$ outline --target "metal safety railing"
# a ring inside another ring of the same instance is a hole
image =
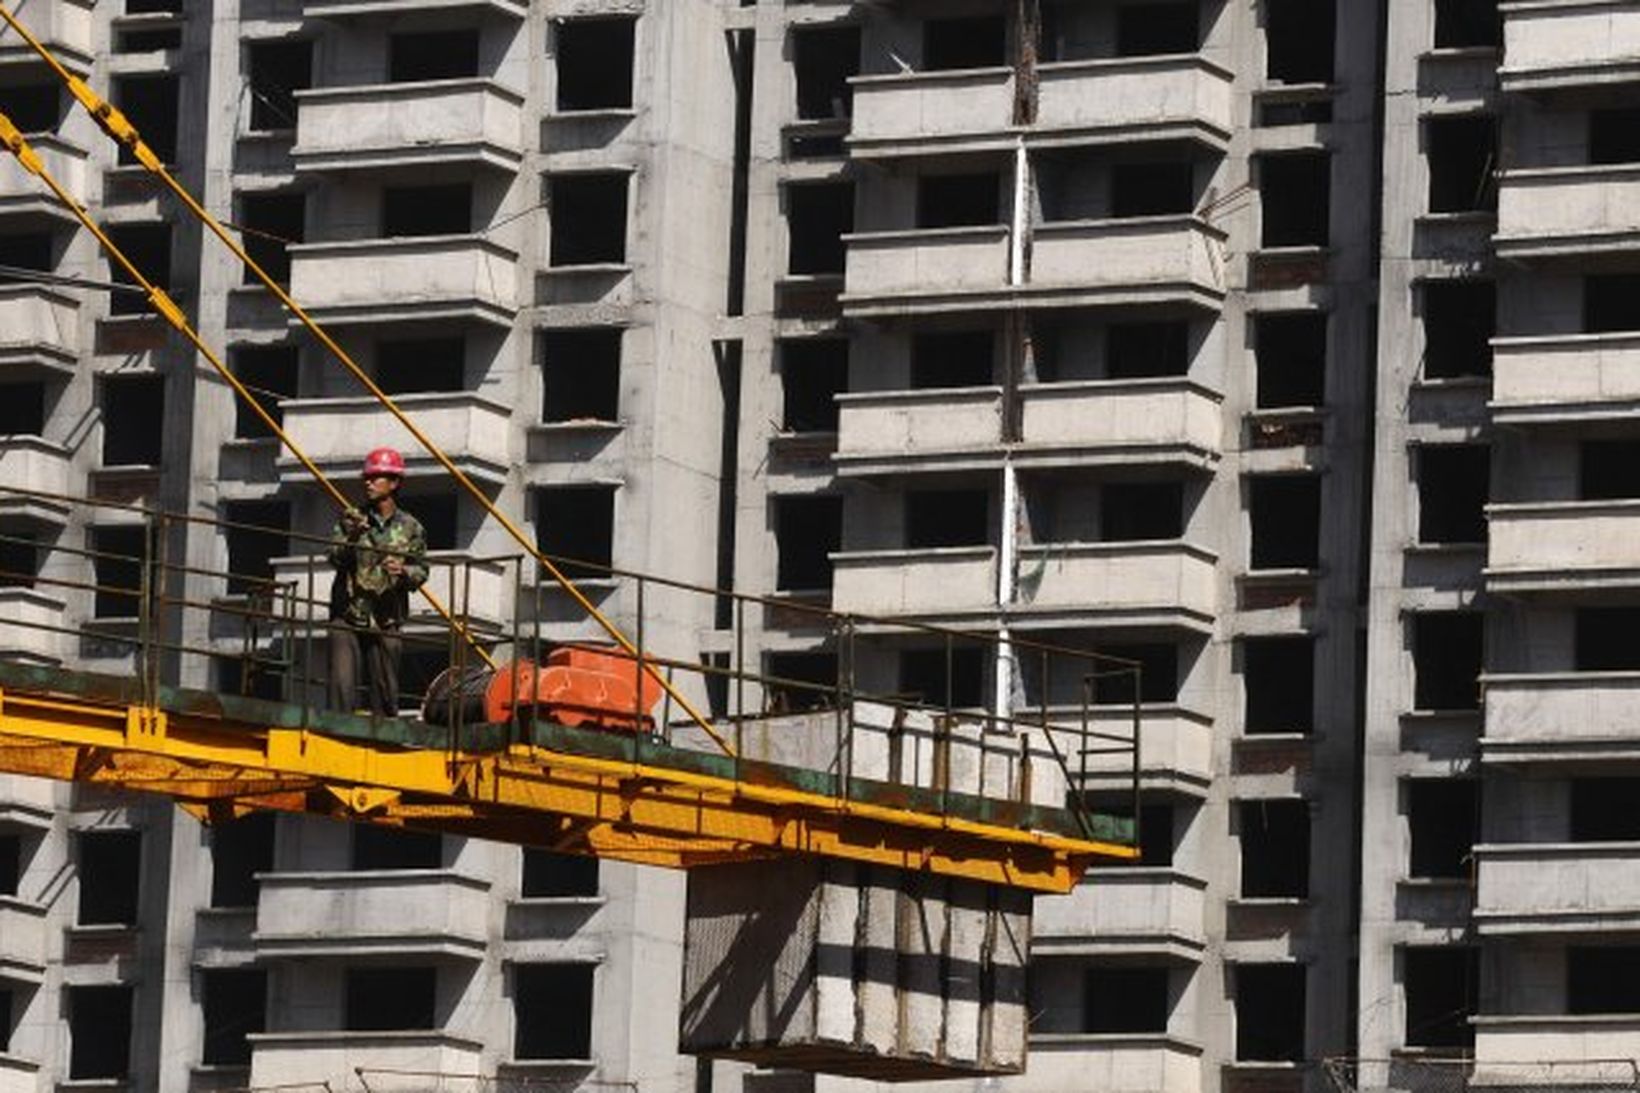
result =
[[[1137,821],[1143,669],[1136,662],[1067,646],[910,620],[839,613],[797,597],[749,595],[571,558],[553,557],[631,636],[633,653],[624,654],[564,603],[559,583],[531,556],[453,552],[429,557],[430,579],[446,596],[450,622],[432,614],[412,615],[401,632],[406,668],[403,708],[422,706],[436,670],[456,681],[543,658],[563,645],[599,648],[631,665],[633,705],[621,737],[633,761],[663,765],[676,749],[713,750],[689,713],[674,706],[673,693],[689,695],[734,746],[730,761],[738,781],[747,762],[774,761],[816,770],[833,796],[847,798],[859,777],[934,790],[942,813],[950,793],[1068,809],[1082,835],[1092,837],[1098,811]],[[112,657],[130,665],[152,699],[163,684],[205,686],[302,707],[304,724],[326,706],[326,640],[345,625],[331,618],[326,536],[0,484],[0,508],[8,498],[48,502],[68,514],[59,530],[45,538],[0,531],[0,604],[8,594],[36,597],[45,611],[0,611],[0,654],[97,664]],[[178,559],[218,557],[235,535],[264,539],[253,571],[236,571]],[[479,723],[453,694],[444,726],[452,753],[471,743]],[[510,739],[527,740],[527,707],[514,703]],[[1015,683],[999,700],[992,685],[1000,672]],[[657,673],[669,687],[643,687]],[[70,540],[85,528],[85,546]],[[773,727],[784,743],[768,744]]]

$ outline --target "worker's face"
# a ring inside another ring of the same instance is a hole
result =
[[[392,495],[398,486],[398,480],[394,477],[386,475],[371,475],[364,478],[364,484],[368,501],[374,503]]]

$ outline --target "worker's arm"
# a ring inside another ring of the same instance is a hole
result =
[[[327,560],[338,569],[350,569],[355,561],[355,544],[367,525],[367,520],[359,510],[350,508],[344,510],[333,527],[331,535],[331,544],[326,554]]]
[[[426,561],[427,552],[425,532],[419,521],[411,520],[409,533],[401,547],[402,553],[402,570],[396,575],[402,588],[412,591],[420,588],[429,577],[429,567]]]

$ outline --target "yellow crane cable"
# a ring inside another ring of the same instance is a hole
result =
[[[215,370],[256,413],[262,421],[340,506],[351,509],[351,503],[298,446],[196,332],[181,309],[169,295],[145,276],[50,173],[39,156],[10,119],[0,111],[0,142],[13,154],[24,169],[41,179],[63,205],[68,208],[97,241],[145,293],[151,307],[185,337]],[[424,584],[420,590],[427,601],[446,622],[467,641],[473,650],[494,670],[495,662],[468,629],[464,627]]]
[[[364,387],[527,553],[545,568],[550,577],[622,648],[680,707],[728,755],[736,754],[730,744],[656,666],[646,660],[639,649],[524,533],[394,402],[316,321],[235,241],[222,225],[171,174],[144,141],[130,119],[71,72],[1,3],[0,19],[17,32],[65,84],[73,96],[111,139],[130,150],[137,162],[160,179],[185,207],[210,230]]]

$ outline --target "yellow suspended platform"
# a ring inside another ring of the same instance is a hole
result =
[[[853,778],[684,749],[628,734],[545,723],[480,725],[453,731],[412,721],[345,716],[268,701],[161,686],[145,697],[140,679],[0,662],[0,771],[163,794],[207,822],[266,808],[474,836],[638,863],[679,868],[791,854],[820,855],[1042,892],[1067,892],[1093,863],[1136,858],[1130,820]]]

